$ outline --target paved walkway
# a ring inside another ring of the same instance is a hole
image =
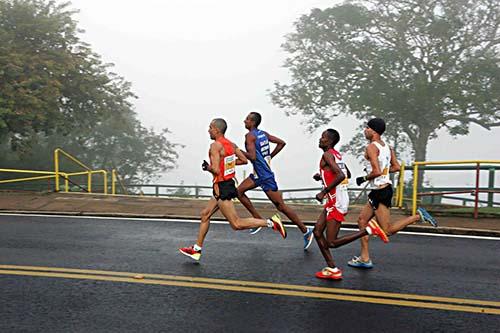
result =
[[[66,193],[1,192],[0,192],[0,212],[84,215],[117,216],[152,218],[186,218],[197,219],[199,213],[206,203],[206,200],[185,198],[166,198],[131,196],[106,196],[98,194]],[[437,216],[440,228],[436,229],[425,225],[415,225],[407,227],[407,231],[415,231],[493,236],[500,237],[500,219],[490,218],[483,218],[475,220],[471,217],[461,217]],[[321,211],[321,206],[310,204],[291,204],[306,224],[313,224]],[[277,211],[271,203],[254,203],[262,216],[270,216]],[[355,227],[360,206],[355,206],[350,209],[345,225]],[[407,214],[403,211],[392,209],[393,219],[403,218]],[[243,206],[237,202],[236,206],[240,216],[250,216]],[[217,213],[214,219],[223,219],[221,215]]]

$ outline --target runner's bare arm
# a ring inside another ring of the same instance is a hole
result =
[[[371,165],[372,170],[369,174],[365,176],[366,180],[371,180],[378,177],[382,175],[382,169],[381,171],[378,161],[379,149],[372,143],[367,146],[366,150],[366,154]]]
[[[351,172],[347,165],[345,165],[346,171],[347,171],[347,175],[346,175],[349,180],[352,176]]]
[[[251,133],[247,133],[245,136],[245,146],[246,152],[241,151],[243,152],[243,153],[249,160],[254,161],[256,160],[256,154],[255,143],[256,139],[254,135]]]
[[[326,186],[323,191],[325,192],[325,194],[329,192],[343,181],[346,177],[346,176],[335,161],[333,154],[327,151],[323,155],[322,159],[323,158],[327,165],[336,175],[335,179],[329,184],[325,184]]]
[[[209,172],[216,176],[219,174],[220,170],[220,150],[222,149],[222,145],[221,144],[217,142],[213,142],[210,146],[209,152],[210,164],[207,170]]]
[[[271,153],[270,155],[271,157],[272,158],[278,154],[284,147],[286,144],[287,143],[283,140],[275,136],[271,135],[268,133],[266,133],[268,140],[276,145],[274,149]]]
[[[239,149],[235,144],[234,146],[235,154],[237,158],[236,161],[236,165],[246,165],[248,162],[248,160],[243,151]]]
[[[342,182],[346,177],[346,176],[335,161],[334,156],[328,151],[323,154],[322,158],[330,169],[336,174],[335,179],[329,184],[324,184],[327,186],[323,190],[316,195],[316,199],[321,202],[325,195]]]
[[[389,171],[392,173],[400,171],[400,165],[397,159],[394,149],[390,148],[391,153],[390,166],[390,167]]]

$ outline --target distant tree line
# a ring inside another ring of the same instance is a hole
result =
[[[79,37],[82,32],[73,17],[77,11],[70,8],[70,4],[44,0],[0,0],[0,167],[47,170],[53,170],[52,153],[57,146],[73,154],[93,168],[116,169],[129,182],[150,180],[159,174],[175,167],[178,146],[167,139],[168,130],[164,129],[158,133],[143,126],[137,118],[132,102],[136,97],[131,90],[131,84],[111,70],[113,65],[106,63]]]

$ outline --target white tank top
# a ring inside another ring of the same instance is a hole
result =
[[[390,164],[391,156],[391,152],[390,148],[385,142],[384,146],[377,142],[373,142],[379,151],[378,157],[378,161],[379,167],[382,173],[380,176],[370,180],[370,188],[375,189],[387,184],[392,184],[389,175]],[[372,168],[370,163],[368,160],[367,166],[367,170],[368,174],[372,172]]]

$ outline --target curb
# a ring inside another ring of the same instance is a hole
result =
[[[121,213],[109,212],[99,212],[67,211],[37,211],[15,210],[4,210],[0,209],[0,213],[9,214],[23,214],[27,215],[32,214],[45,215],[49,216],[53,215],[94,217],[112,217],[162,219],[195,220],[200,218],[197,216],[154,214]],[[479,236],[490,237],[496,237],[500,238],[500,231],[485,229],[475,229],[452,227],[440,227],[436,228],[422,225],[409,225],[403,231],[426,233],[457,235]],[[354,229],[358,227],[356,223],[348,223],[343,223],[343,227]],[[312,226],[316,223],[313,221],[304,221],[305,225]],[[223,218],[213,217],[212,221],[226,221]],[[291,225],[288,221],[284,224]]]

